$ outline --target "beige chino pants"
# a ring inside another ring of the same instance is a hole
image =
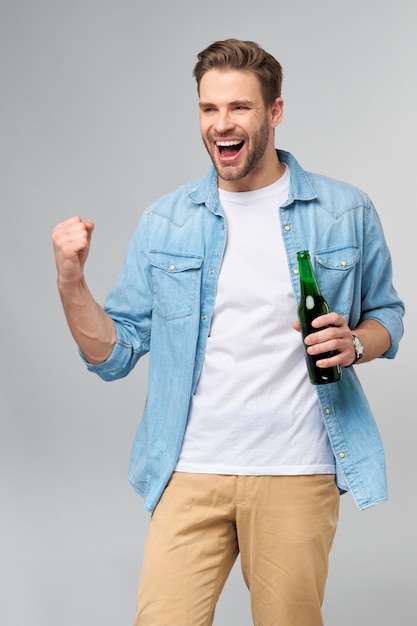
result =
[[[321,608],[328,570],[328,558],[338,520],[339,494],[333,475],[289,476],[238,476],[174,473],[151,518],[138,592],[137,613],[134,626],[212,626],[216,603],[239,552],[244,580],[250,592],[253,622],[257,626],[322,626]]]

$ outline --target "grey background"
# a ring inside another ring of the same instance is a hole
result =
[[[349,494],[341,499],[341,519],[332,555],[324,612],[326,626],[412,624],[416,615],[415,573],[416,551],[414,486],[415,408],[411,377],[414,372],[416,337],[410,323],[416,316],[414,257],[415,229],[411,224],[415,210],[417,9],[416,0],[284,1],[170,0],[147,2],[97,0],[0,0],[1,291],[0,622],[8,626],[118,626],[131,624],[148,515],[127,482],[127,464],[146,389],[146,360],[126,379],[108,385],[85,371],[66,327],[57,291],[50,233],[55,223],[76,213],[97,221],[86,275],[95,296],[101,303],[120,270],[127,244],[141,212],[151,200],[206,171],[209,163],[199,135],[196,89],[191,74],[197,52],[216,39],[232,36],[256,40],[281,60],[284,67],[285,118],[277,133],[276,145],[293,152],[304,167],[352,182],[366,190],[377,205],[393,255],[396,286],[407,304],[406,333],[398,358],[359,367],[386,445],[391,502],[360,513]],[[219,604],[215,625],[250,626],[249,599],[236,565]]]

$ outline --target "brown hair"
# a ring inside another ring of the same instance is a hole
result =
[[[234,39],[228,39],[214,42],[197,55],[198,60],[193,71],[193,75],[196,79],[198,91],[202,77],[208,70],[217,68],[245,70],[254,73],[260,82],[264,103],[268,107],[272,105],[276,98],[281,96],[281,90],[283,74],[281,65],[273,56],[265,51],[256,42]]]

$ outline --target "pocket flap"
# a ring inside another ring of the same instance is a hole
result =
[[[352,246],[344,246],[340,248],[322,251],[318,251],[314,253],[317,263],[323,267],[335,270],[348,270],[354,266],[360,260],[360,251],[358,246],[350,245]]]
[[[203,260],[202,256],[179,253],[172,253],[156,251],[150,251],[148,258],[149,263],[153,266],[168,272],[172,273],[195,269],[199,269],[201,267]]]

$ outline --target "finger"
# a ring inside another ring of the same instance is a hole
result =
[[[85,227],[89,234],[91,234],[93,231],[95,227],[95,223],[92,220],[86,219],[83,223]]]
[[[311,325],[315,328],[320,328],[325,326],[334,325],[332,326],[338,325],[338,321],[339,316],[336,314],[332,312],[333,313],[329,313],[322,315],[321,315],[312,320],[312,321]]]

